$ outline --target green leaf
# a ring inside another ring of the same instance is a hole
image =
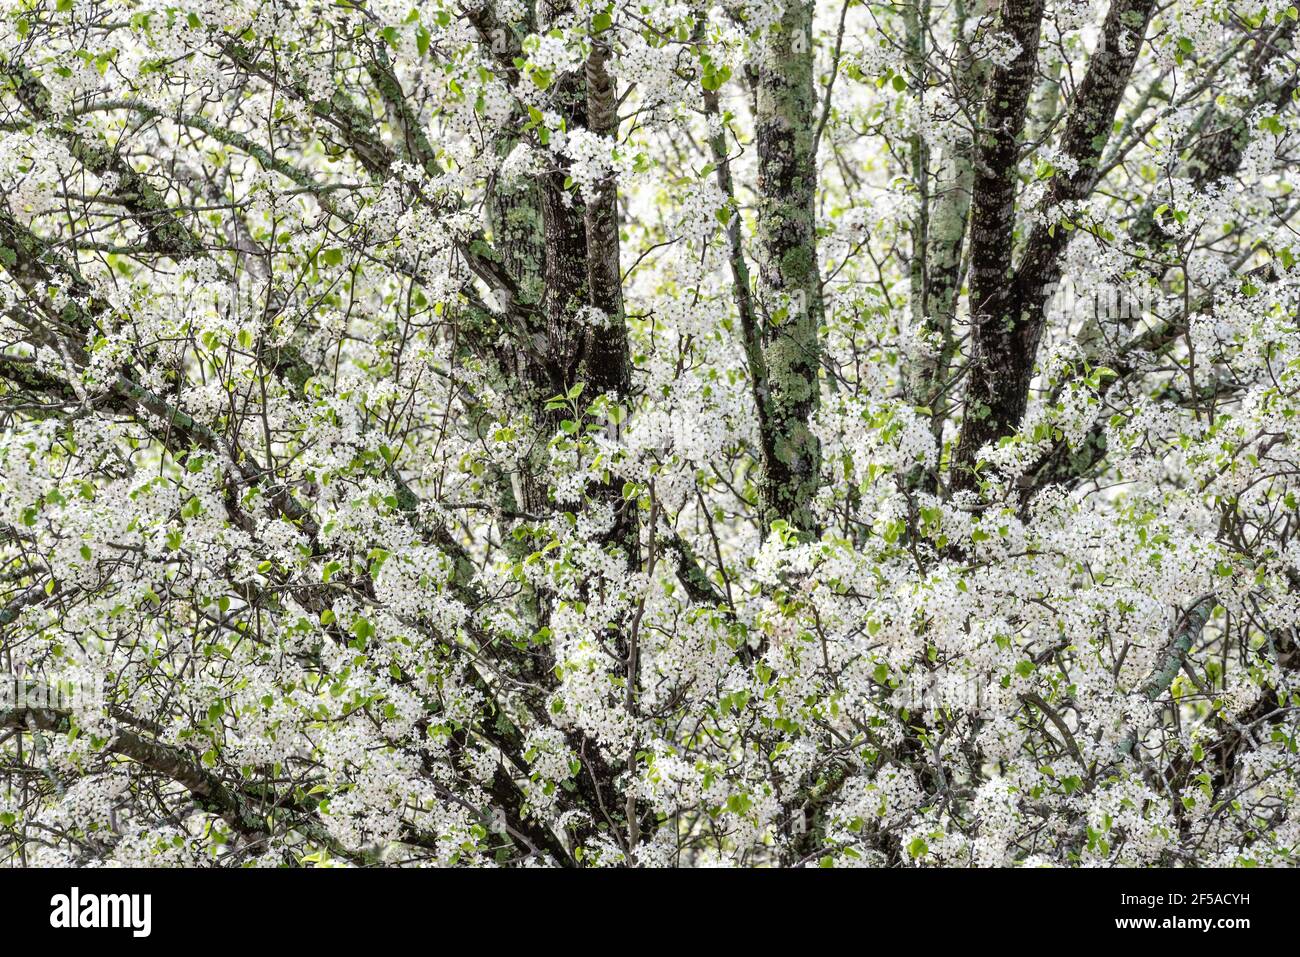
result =
[[[711,64],[706,64],[701,80],[701,85],[705,91],[715,91],[725,84],[731,75],[730,67],[724,66],[716,68]]]

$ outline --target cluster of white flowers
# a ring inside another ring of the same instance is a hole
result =
[[[1237,63],[1204,83],[1236,34],[1225,3],[1173,3],[1137,66],[1177,93],[1143,98],[1094,195],[1048,209],[1054,186],[1085,169],[1039,116],[1018,169],[1017,237],[1040,225],[1067,232],[1023,421],[979,452],[972,481],[956,475],[971,264],[956,261],[955,303],[913,298],[935,276],[911,269],[921,211],[971,190],[974,102],[953,70],[1007,66],[1020,48],[992,19],[937,11],[930,69],[908,62],[898,11],[852,6],[831,84],[840,8],[816,11],[818,179],[815,201],[821,292],[812,433],[819,472],[807,529],[770,515],[762,417],[778,399],[752,362],[773,336],[766,317],[798,301],[772,288],[758,220],[761,163],[745,70],[762,68],[783,3],[550,5],[536,25],[518,0],[490,5],[508,31],[484,38],[460,7],[387,1],[300,10],[259,0],[145,1],[87,31],[99,8],[0,16],[0,58],[21,58],[49,93],[47,119],[7,90],[0,153],[1,225],[24,242],[1,244],[0,661],[19,674],[102,690],[36,727],[0,709],[0,859],[17,859],[24,826],[51,836],[21,849],[30,863],[581,863],[587,865],[1122,865],[1295,863],[1297,763],[1300,405],[1294,108],[1257,105],[1259,77]],[[585,242],[613,184],[622,301],[595,306],[593,270],[556,277],[570,243]],[[1053,6],[1039,63],[1094,50],[1103,3],[1075,0]],[[1210,111],[1251,134],[1233,174],[1204,181],[1186,159]],[[571,87],[602,43],[619,99],[616,135],[588,130]],[[600,392],[589,373],[600,346],[626,333],[630,385]],[[1253,0],[1240,15],[1280,23],[1288,4]],[[913,183],[915,150],[929,157],[929,193]],[[494,234],[502,210],[538,232]],[[917,370],[942,368],[942,381],[917,389]],[[1143,208],[1156,230],[1130,239]]]

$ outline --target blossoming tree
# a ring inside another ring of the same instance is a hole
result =
[[[606,865],[1293,864],[1299,843],[1300,545],[1300,268],[1297,8],[1288,0],[728,0],[724,3],[561,0],[4,0],[0,14],[0,664],[0,856],[10,863]]]

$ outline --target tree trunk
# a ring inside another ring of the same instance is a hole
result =
[[[821,466],[820,445],[810,426],[819,398],[820,345],[818,332],[824,316],[817,256],[815,201],[817,172],[813,145],[818,109],[813,85],[812,2],[793,0],[786,7],[780,22],[770,33],[758,72],[756,129],[759,165],[758,188],[759,301],[763,313],[762,343],[767,379],[759,400],[767,406],[762,447],[764,471],[761,492],[765,525],[782,518],[805,534],[815,534],[817,527],[812,508]]]

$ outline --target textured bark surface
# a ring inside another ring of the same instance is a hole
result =
[[[632,372],[622,290],[618,198],[612,173],[597,185],[596,193],[583,210],[588,304],[598,316],[584,328],[582,378],[593,396],[607,395],[624,404],[632,393]],[[596,40],[585,66],[586,108],[588,127],[595,134],[612,139],[618,136],[617,94],[614,82],[606,67],[610,50],[603,41]],[[619,483],[609,482],[600,489],[601,498],[614,510],[614,525],[610,537],[633,564],[639,548],[636,510],[623,505]]]
[[[928,208],[925,235],[921,329],[934,344],[934,350],[909,363],[907,383],[909,399],[913,404],[931,408],[932,433],[937,443],[941,441],[950,384],[948,380],[957,345],[953,328],[963,283],[963,262],[974,184],[974,137],[960,132],[941,154],[934,177],[934,188],[925,190],[922,197]],[[976,102],[988,73],[987,62],[973,56],[966,34],[968,21],[983,16],[989,0],[974,0],[972,4],[958,3],[953,31],[959,56],[954,66],[968,103]]]
[[[541,177],[542,213],[545,249],[544,289],[542,303],[547,339],[545,347],[555,394],[561,394],[581,379],[579,367],[586,332],[581,325],[581,314],[589,299],[586,226],[586,205],[579,191],[566,189],[567,170],[560,167],[546,171]],[[555,86],[555,104],[566,123],[579,128],[587,125],[585,77],[577,72],[558,77]]]
[[[1042,4],[1008,2],[1003,9],[1004,21],[1023,48],[1009,67],[995,72],[985,119],[993,122],[978,156],[973,230],[971,304],[973,339],[964,418],[952,482],[959,488],[975,485],[974,465],[979,449],[1015,431],[1024,414],[1044,323],[1044,305],[1051,286],[1060,277],[1061,257],[1070,234],[1054,222],[1034,226],[1019,264],[1012,273],[1016,182],[1017,138],[1022,128],[1037,46]],[[1048,209],[1087,198],[1096,184],[1100,161],[1155,5],[1153,0],[1114,0],[1108,11],[1098,47],[1074,96],[1060,141],[1060,150],[1071,162],[1074,171],[1058,170],[1043,202]]]
[[[958,488],[974,484],[970,469],[977,451],[990,437],[1002,434],[1009,423],[1018,422],[1024,408],[1019,370],[1006,365],[1026,350],[1006,290],[1011,276],[1017,185],[1018,142],[1025,123],[1027,106],[1035,77],[1043,0],[1004,0],[1000,25],[1017,43],[1019,51],[1009,64],[993,69],[976,150],[971,229],[970,308],[972,328],[971,354],[962,430],[952,481]]]
[[[627,396],[631,387],[631,374],[622,290],[618,205],[614,181],[611,175],[598,184],[595,197],[585,207],[585,233],[587,248],[587,277],[590,305],[604,315],[605,325],[588,327],[584,349],[588,383],[598,393],[611,393],[621,397]],[[603,137],[614,139],[618,133],[617,97],[614,82],[606,68],[610,52],[607,44],[597,39],[585,65],[588,129]]]
[[[909,265],[910,300],[913,323],[916,327],[928,330],[928,251],[930,224],[930,146],[920,129],[912,133],[908,143],[911,184],[916,193],[917,211],[911,223],[911,249]],[[923,108],[924,92],[927,86],[927,48],[930,13],[928,0],[915,0],[906,9],[904,17],[909,86],[918,108]]]
[[[568,163],[542,174],[539,187],[543,250],[541,313],[545,327],[544,361],[552,395],[564,395],[581,382],[580,409],[585,410],[600,395],[619,405],[631,396],[631,368],[624,312],[619,247],[617,192],[612,174],[598,185],[594,195],[585,198],[579,189],[567,186]],[[558,77],[551,91],[553,104],[568,129],[585,128],[602,137],[618,136],[617,96],[614,83],[605,66],[609,49],[597,40],[584,68]],[[608,764],[595,743],[577,730],[569,733],[569,744],[585,763],[578,787],[593,819],[615,828],[633,859],[637,842],[652,830],[652,822],[639,822],[636,800],[605,807],[617,791],[616,778],[624,769]],[[599,539],[603,545],[616,550],[629,570],[640,561],[638,514],[622,500],[621,484],[612,478],[589,487],[586,494],[612,512],[612,525]],[[635,688],[637,661],[634,632],[627,621],[609,622],[607,638],[622,664],[617,666],[630,688]],[[563,0],[538,10],[541,27],[572,12],[572,5]],[[553,432],[567,412],[542,410],[536,416]],[[577,834],[579,841],[588,840],[595,831],[585,830]],[[635,696],[629,691],[628,708],[635,709]],[[552,685],[554,675],[546,674],[545,682]]]
[[[756,131],[759,165],[758,235],[762,344],[766,373],[766,392],[758,400],[767,406],[762,446],[764,473],[761,489],[766,524],[781,518],[808,534],[817,529],[811,506],[817,489],[821,464],[820,445],[809,424],[818,403],[820,354],[819,331],[823,307],[817,257],[815,202],[816,160],[813,147],[817,105],[813,84],[812,2],[791,2],[769,35],[757,78]]]

